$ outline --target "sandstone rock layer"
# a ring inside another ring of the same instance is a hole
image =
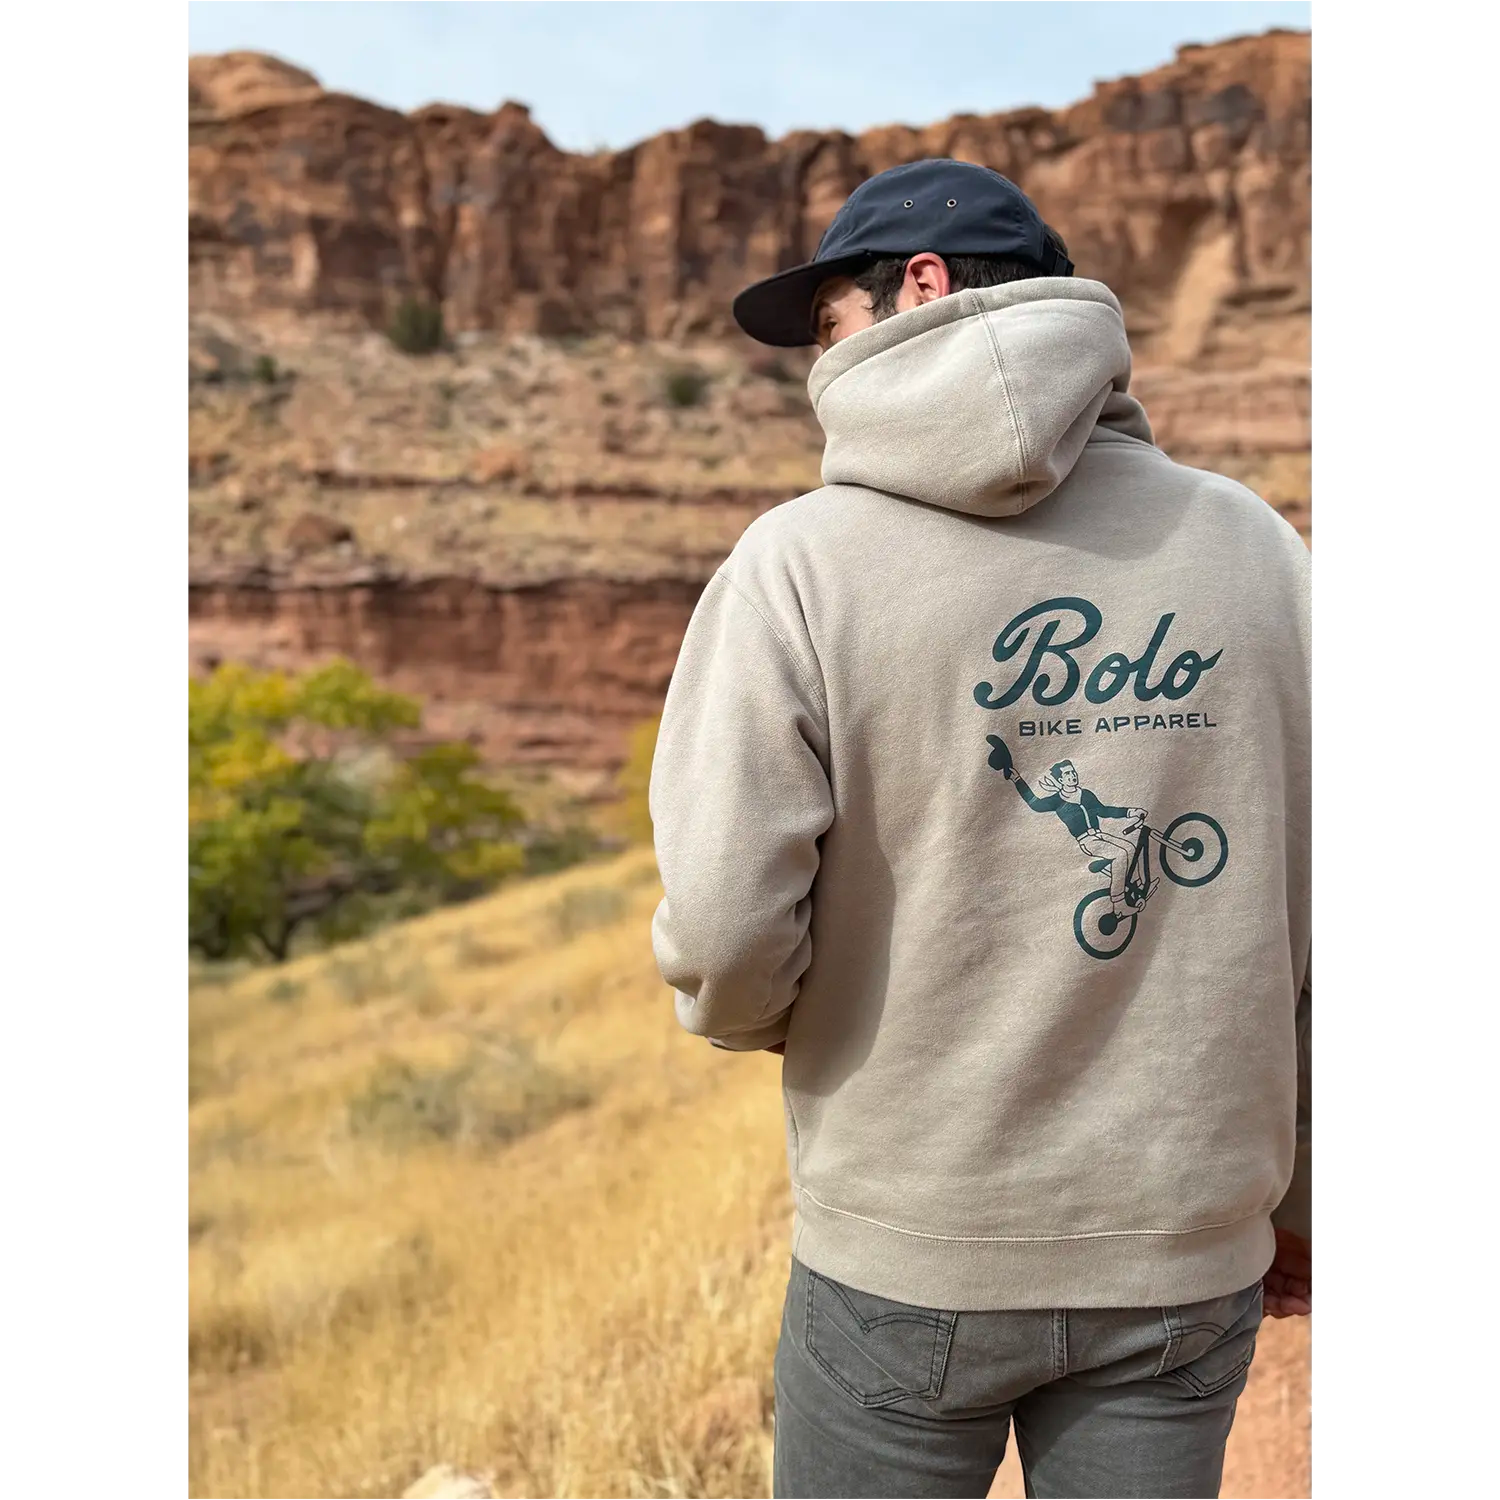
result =
[[[190,68],[190,273],[194,310],[238,314],[325,311],[377,322],[405,294],[441,300],[450,330],[668,338],[731,333],[728,304],[741,285],[808,258],[840,202],[866,175],[928,155],[987,163],[1020,183],[1067,238],[1080,274],[1108,281],[1129,307],[1144,354],[1180,363],[1208,358],[1243,367],[1273,352],[1294,359],[1305,352],[1310,196],[1310,41],[1306,33],[1274,32],[1208,47],[1188,47],[1152,74],[1098,84],[1091,98],[1065,111],[1028,109],[850,134],[799,132],[771,141],[757,128],[703,120],[621,151],[582,156],[557,150],[522,105],[507,102],[491,113],[435,104],[408,115],[314,87],[310,74],[248,54],[195,59]]]

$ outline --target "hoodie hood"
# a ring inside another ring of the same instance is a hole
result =
[[[1120,303],[1103,283],[1075,278],[1038,278],[1006,285],[952,294],[888,319],[839,342],[817,360],[809,376],[808,391],[827,440],[822,468],[824,485],[857,485],[988,518],[1015,515],[1040,502],[1065,480],[1090,439],[1153,439],[1141,404],[1127,393],[1132,362]]]

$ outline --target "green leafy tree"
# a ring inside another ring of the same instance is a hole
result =
[[[511,836],[523,819],[511,798],[478,778],[476,752],[465,744],[442,744],[399,757],[387,745],[393,731],[420,727],[417,701],[383,689],[346,661],[294,676],[228,664],[189,685],[190,947],[215,960],[250,954],[283,961],[297,932],[311,925],[325,941],[356,935],[384,916],[478,893],[523,865],[523,853]]]

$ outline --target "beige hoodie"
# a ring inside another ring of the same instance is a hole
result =
[[[796,1256],[814,1270],[890,1299],[953,1310],[1175,1304],[1227,1294],[1257,1280],[1273,1258],[1272,1216],[1307,1234],[1307,1036],[1310,1006],[1308,553],[1291,527],[1238,483],[1166,459],[1127,388],[1131,360],[1118,302],[1099,282],[1049,278],[945,297],[845,339],[816,361],[808,388],[827,437],[822,488],[759,517],[706,588],[685,636],[665,706],[649,795],[665,895],[652,928],[656,954],[684,1027],[734,1051],[786,1043],[783,1078]]]

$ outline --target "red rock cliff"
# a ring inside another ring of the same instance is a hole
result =
[[[772,142],[758,128],[701,121],[619,152],[580,156],[558,151],[521,105],[507,103],[491,114],[437,104],[408,115],[318,88],[311,74],[247,53],[190,63],[190,272],[193,309],[228,314],[328,310],[376,322],[405,293],[442,299],[450,329],[666,337],[728,332],[730,298],[745,283],[807,258],[838,205],[863,177],[905,161],[938,154],[985,162],[1019,182],[1066,237],[1080,273],[1107,281],[1128,305],[1137,335],[1174,363],[1207,357],[1232,366],[1264,358],[1271,324],[1294,319],[1270,340],[1272,354],[1296,359],[1304,355],[1310,197],[1310,41],[1306,33],[1274,32],[1208,47],[1190,47],[1152,74],[1100,84],[1090,99],[1060,112],[1030,109],[849,134],[799,132]]]

